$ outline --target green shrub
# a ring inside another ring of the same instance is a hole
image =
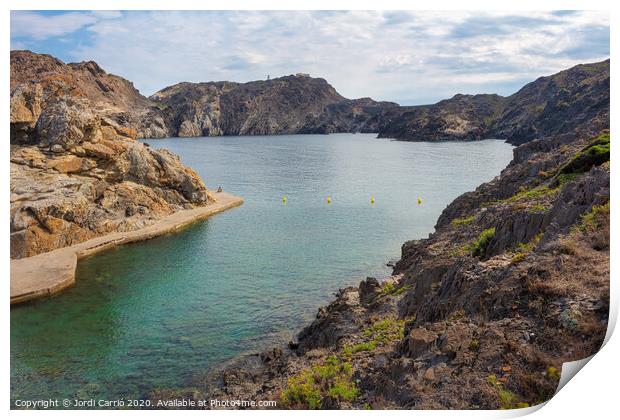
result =
[[[370,327],[364,330],[362,334],[365,337],[375,341],[379,345],[383,345],[403,338],[404,334],[404,328],[405,320],[385,319],[374,324]]]
[[[499,403],[501,409],[507,409],[522,408],[529,407],[529,403],[519,401],[519,396],[513,392],[507,389],[503,383],[499,381],[495,375],[489,375],[487,378],[487,383],[495,389],[498,395]]]
[[[384,346],[395,341],[402,339],[404,336],[404,323],[408,320],[412,320],[416,318],[409,318],[406,320],[388,319],[376,322],[376,323],[362,331],[362,336],[367,340],[362,342],[351,345],[344,346],[342,353],[342,357],[346,359],[350,358],[353,354],[365,351],[372,351],[378,347]]]
[[[516,264],[522,261],[526,258],[528,254],[524,252],[518,252],[511,258],[511,262],[512,264]]]
[[[604,204],[600,205],[594,205],[591,210],[581,216],[581,221],[577,225],[572,228],[572,231],[590,232],[598,230],[602,227],[601,220],[604,216],[609,215],[610,211],[610,203],[609,201]]]
[[[392,283],[386,283],[383,287],[381,291],[377,296],[377,298],[380,298],[389,295],[399,295],[410,289],[413,286],[409,285],[405,285],[399,288],[395,282],[390,282]]]
[[[594,141],[581,151],[575,155],[575,157],[562,168],[560,172],[561,174],[582,173],[589,171],[594,166],[598,166],[610,160],[610,133],[601,133]]]
[[[534,214],[545,213],[549,208],[549,207],[539,203],[540,204],[536,204],[529,208],[528,211],[530,214]]]
[[[287,388],[282,393],[280,399],[281,404],[288,407],[298,407],[310,409],[318,409],[322,407],[323,399],[328,396],[339,401],[353,401],[359,394],[359,390],[356,385],[352,380],[352,367],[350,363],[342,362],[335,356],[329,356],[324,363],[315,365],[308,369],[304,370],[297,375],[292,377],[288,380]]]
[[[548,378],[555,380],[559,380],[560,378],[560,373],[558,369],[552,366],[547,369],[546,373]]]
[[[484,230],[479,236],[478,239],[471,244],[468,249],[472,256],[481,256],[485,253],[487,248],[491,241],[494,237],[496,228],[492,227]]]
[[[471,223],[475,220],[475,216],[474,215],[466,217],[456,218],[451,221],[451,225],[456,226],[458,226],[467,225]]]
[[[479,340],[474,338],[475,339],[472,339],[469,345],[469,350],[473,351],[477,351],[480,347],[480,343]]]
[[[351,346],[345,346],[343,350],[343,356],[346,358],[350,357],[353,354],[364,351],[370,351],[374,350],[377,346],[377,342],[375,340],[371,340],[371,341],[359,343]]]

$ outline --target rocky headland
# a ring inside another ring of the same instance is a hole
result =
[[[11,258],[22,258],[72,245],[107,233],[129,231],[141,228],[177,211],[207,205],[215,200],[196,173],[180,163],[178,156],[164,150],[154,150],[136,140],[136,131],[132,126],[138,114],[126,119],[125,110],[131,107],[137,114],[148,107],[148,101],[140,95],[130,82],[106,73],[94,62],[65,64],[50,56],[14,50],[11,54],[10,119],[11,199]]]
[[[471,140],[492,138],[505,139],[511,144],[518,145],[536,139],[566,133],[594,122],[605,124],[609,119],[609,101],[610,61],[579,65],[550,76],[540,78],[528,84],[511,96],[505,97],[490,94],[470,95],[460,94],[432,105],[393,108],[385,111],[378,118],[379,137],[396,138],[402,140]]]
[[[376,116],[386,109],[397,107],[393,102],[377,102],[369,98],[350,100],[343,97],[325,80],[304,75],[291,75],[264,81],[241,83],[228,82],[182,83],[163,89],[150,97],[157,107],[148,117],[149,121],[159,121],[161,130],[155,131],[150,124],[144,124],[143,137],[183,137],[235,135],[308,134],[324,134],[344,132],[378,132]]]

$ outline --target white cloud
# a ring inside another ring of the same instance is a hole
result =
[[[100,13],[72,13],[44,17],[28,12],[12,14],[12,36],[38,38],[64,35],[85,27],[89,32],[88,43],[76,38],[62,59],[79,60],[95,60],[108,71],[131,79],[146,95],[178,81],[234,80],[245,81],[301,72],[325,78],[346,97],[372,96],[377,99],[424,102],[437,100],[456,93],[493,92],[509,94],[525,81],[569,67],[580,62],[604,59],[609,55],[609,15],[605,12],[584,12],[565,14],[546,12],[389,12],[367,11],[337,12],[165,12],[137,12],[111,13],[104,19]]]
[[[88,14],[76,12],[50,16],[44,16],[33,12],[11,11],[11,37],[29,37],[36,40],[46,39],[45,38],[69,34],[97,21],[97,17],[92,14]]]

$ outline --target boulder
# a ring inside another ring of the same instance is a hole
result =
[[[417,358],[432,350],[433,347],[437,338],[437,334],[426,329],[427,328],[420,327],[411,331],[406,339],[406,353],[408,357]]]

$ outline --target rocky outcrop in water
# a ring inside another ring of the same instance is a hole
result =
[[[136,131],[117,121],[122,120],[126,124],[138,114],[125,118],[125,110],[132,107],[137,112],[148,104],[128,81],[106,73],[93,62],[66,65],[52,57],[24,52],[11,52],[11,258],[22,258],[73,244],[110,232],[135,230],[177,210],[206,204],[214,200],[196,173],[181,164],[178,157],[165,150],[153,150],[135,140]]]

